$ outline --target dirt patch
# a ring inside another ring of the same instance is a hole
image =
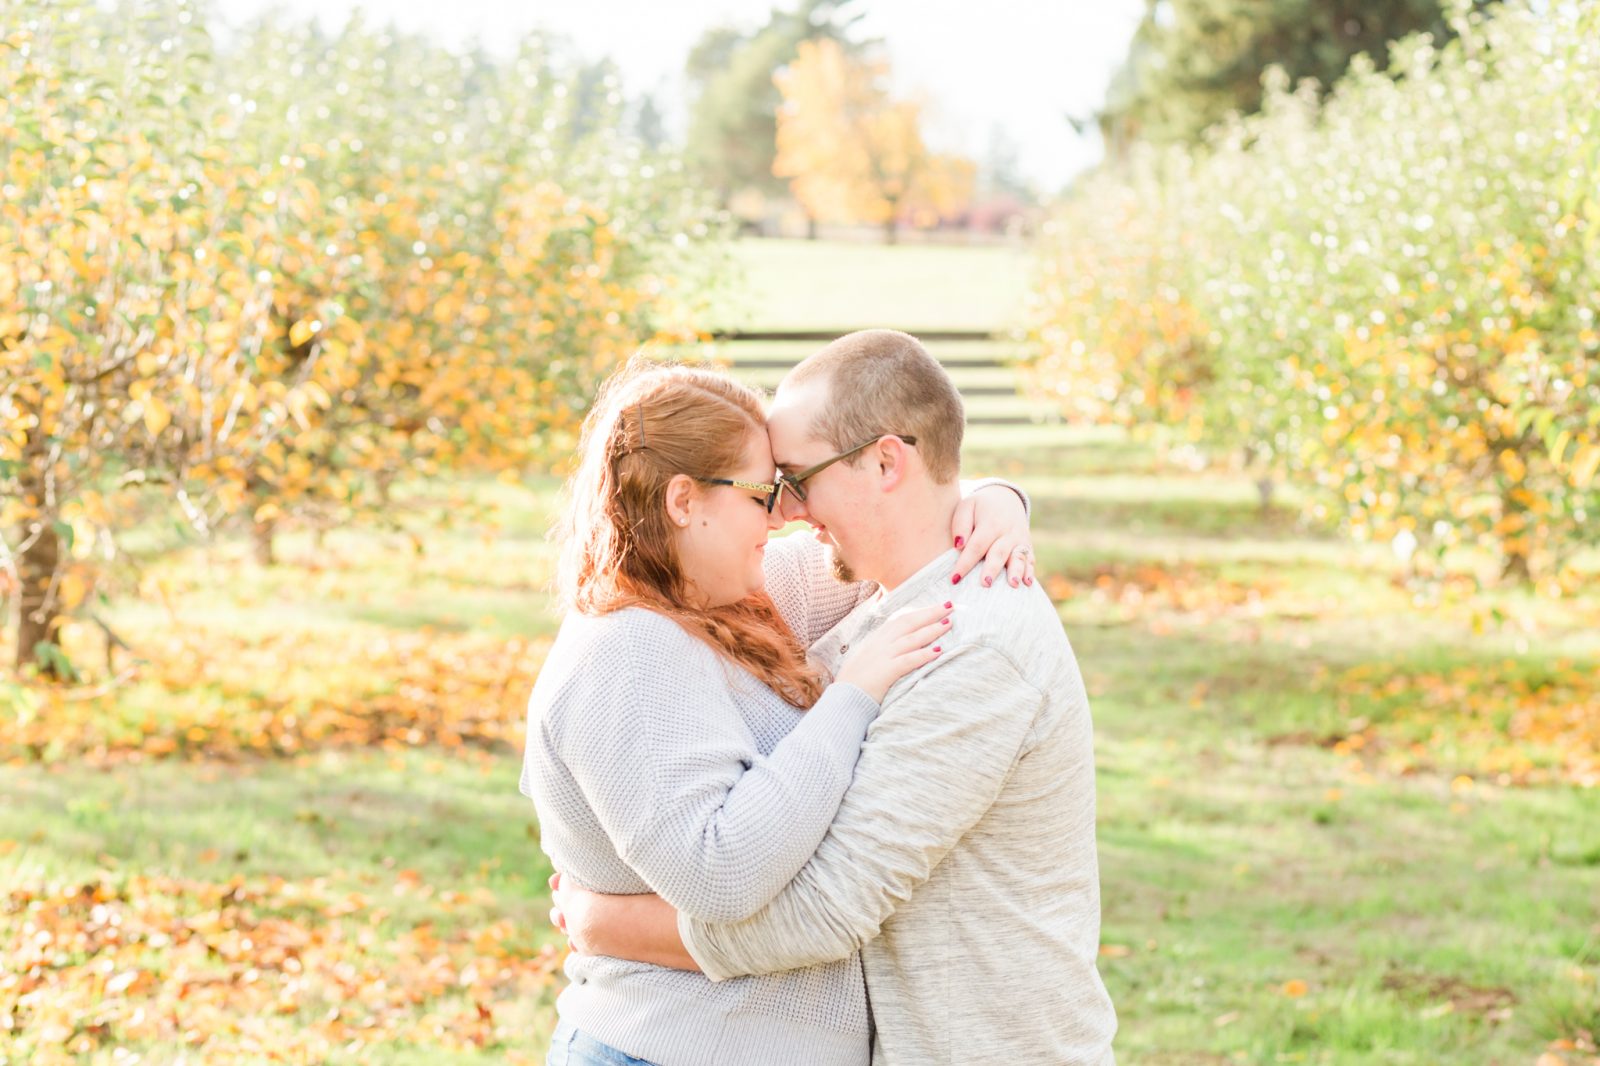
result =
[[[1476,986],[1458,977],[1393,970],[1385,975],[1381,983],[1383,988],[1405,999],[1442,1005],[1448,1003],[1453,1012],[1483,1016],[1493,1020],[1505,1020],[1519,999],[1508,987]]]

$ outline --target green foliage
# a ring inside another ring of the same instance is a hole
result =
[[[1270,66],[1280,67],[1293,85],[1309,77],[1327,88],[1345,73],[1353,56],[1365,54],[1384,67],[1390,42],[1417,32],[1429,32],[1439,41],[1451,33],[1441,0],[1349,0],[1331,4],[1316,0],[1148,0],[1147,10],[1131,44],[1128,59],[1115,76],[1099,121],[1108,144],[1125,147],[1132,139],[1195,141],[1204,130],[1231,112],[1255,113],[1263,101],[1262,76]]]
[[[1361,536],[1394,541],[1396,550],[1474,548],[1498,553],[1508,573],[1542,573],[1560,590],[1578,578],[1562,571],[1576,549],[1596,541],[1600,335],[1600,257],[1596,257],[1600,176],[1600,12],[1591,6],[1515,5],[1457,22],[1458,40],[1440,49],[1419,38],[1400,45],[1388,75],[1360,61],[1324,103],[1312,89],[1273,85],[1261,114],[1220,128],[1209,148],[1142,149],[1126,165],[1089,180],[1056,219],[1034,335],[1038,377],[1073,413],[1159,427],[1221,446],[1247,446],[1269,469],[1302,485],[1310,512]]]

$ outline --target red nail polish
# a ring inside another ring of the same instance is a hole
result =
[[[985,577],[983,583],[985,587],[992,587],[992,578]]]
[[[940,653],[942,650],[940,646],[936,646],[932,649],[935,654]]]
[[[950,601],[946,601],[944,604],[944,609],[952,609],[954,604]]]
[[[961,574],[956,574],[952,576],[952,584],[959,584],[961,580]]]
[[[965,543],[964,538],[957,536],[954,541],[954,546],[958,549],[963,548]]]
[[[1024,584],[1031,586],[1033,583],[1033,579],[1031,576],[1024,578]]]
[[[942,619],[942,624],[947,625],[952,624],[949,618]]]

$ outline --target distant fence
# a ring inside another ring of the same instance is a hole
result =
[[[1059,423],[1061,413],[1054,405],[1021,395],[1015,365],[1016,339],[1009,334],[975,330],[929,330],[916,332],[950,374],[966,404],[968,425],[1016,426]],[[719,331],[710,336],[714,343],[726,346],[723,355],[734,374],[751,385],[769,388],[808,353],[778,346],[821,345],[851,331],[847,328],[832,330],[797,330]]]

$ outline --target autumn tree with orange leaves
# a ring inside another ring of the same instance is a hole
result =
[[[178,21],[179,9],[135,19],[112,15],[98,26],[89,8],[55,6],[48,17],[9,19],[0,53],[0,78],[7,87],[0,109],[0,219],[0,501],[0,526],[16,531],[4,548],[18,603],[17,666],[39,661],[52,674],[70,672],[53,647],[56,620],[90,594],[87,560],[100,531],[114,522],[116,491],[157,478],[177,486],[179,503],[196,512],[205,505],[186,490],[187,474],[201,464],[220,470],[264,443],[264,428],[306,388],[310,374],[285,376],[269,391],[257,372],[269,326],[270,283],[259,270],[272,255],[269,229],[251,223],[250,210],[274,194],[273,177],[230,165],[225,131],[212,131],[182,99],[194,88],[180,60],[205,53],[194,23]],[[100,32],[118,33],[116,48],[103,46]]]
[[[914,101],[895,98],[888,89],[889,68],[885,61],[851,56],[834,40],[803,41],[794,61],[774,76],[783,98],[778,115],[775,175],[789,178],[794,195],[814,219],[881,225],[886,243],[896,243],[900,221],[908,215],[927,226],[961,209],[971,200],[976,166],[964,157],[934,153],[922,139],[922,107]]]
[[[381,510],[395,480],[453,471],[517,472],[553,460],[572,439],[597,380],[661,327],[682,301],[670,278],[685,238],[706,233],[697,202],[666,163],[654,164],[592,114],[580,115],[541,39],[530,37],[508,61],[472,63],[423,41],[369,32],[355,22],[337,37],[264,21],[241,38],[249,64],[218,55],[197,8],[182,0],[106,9],[88,0],[15,0],[0,18],[0,558],[0,591],[16,615],[15,666],[70,677],[55,636],[63,615],[92,601],[97,569],[139,511],[134,501],[166,500],[200,534],[243,521],[254,526],[266,557],[276,521],[318,509],[338,517]],[[613,86],[598,106],[621,104]]]

